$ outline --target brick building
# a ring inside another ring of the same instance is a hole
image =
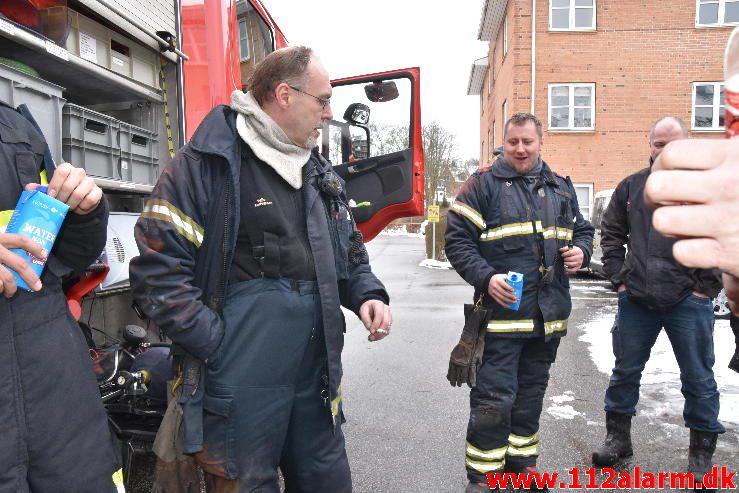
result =
[[[489,42],[488,56],[474,61],[467,94],[480,96],[480,163],[492,163],[494,147],[502,144],[504,123],[514,112],[531,111],[544,123],[543,157],[558,173],[572,176],[584,214],[589,213],[594,193],[614,187],[625,176],[648,165],[648,129],[658,117],[669,114],[680,117],[690,126],[692,138],[720,137],[723,123],[723,51],[732,27],[739,23],[739,0],[484,0],[478,35],[478,39]]]

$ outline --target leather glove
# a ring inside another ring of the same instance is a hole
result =
[[[736,372],[739,372],[739,317],[738,317],[732,313],[730,316],[730,325],[733,332],[735,336],[735,352],[732,358],[729,363],[728,367]]]
[[[459,341],[451,353],[447,378],[452,386],[461,386],[464,382],[472,389],[476,384],[477,372],[481,363],[485,344],[486,325],[488,317],[487,310],[479,304],[477,305],[465,304],[464,308],[465,314],[465,324]]]

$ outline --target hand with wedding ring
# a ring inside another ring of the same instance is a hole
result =
[[[33,241],[28,237],[16,234],[4,233],[0,233],[0,293],[7,298],[12,297],[17,290],[15,279],[10,269],[18,273],[21,278],[35,291],[39,291],[42,287],[41,281],[23,258],[10,250],[12,248],[21,248],[38,258],[46,258],[46,253],[39,244]]]
[[[392,314],[389,306],[378,300],[368,300],[361,305],[359,312],[360,319],[370,333],[368,337],[368,341],[378,341],[389,335],[392,324]]]

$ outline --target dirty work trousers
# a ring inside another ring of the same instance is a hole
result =
[[[316,282],[310,281],[291,281],[283,279],[253,279],[228,286],[224,314],[226,332],[222,343],[207,363],[204,404],[204,450],[197,457],[205,472],[208,493],[252,492],[280,493],[278,469],[284,477],[286,492],[324,492],[351,493],[351,477],[340,422],[334,425],[329,402],[324,399],[327,382],[327,358]]]
[[[548,383],[550,366],[555,360],[559,342],[558,337],[545,342],[543,337],[531,338],[502,338],[487,334],[483,360],[477,376],[477,386],[470,391],[470,416],[468,424],[465,461],[468,478],[473,482],[486,482],[486,472],[520,471],[535,464],[538,456],[538,430],[544,395]]]
[[[0,297],[0,493],[102,493],[115,492],[114,475],[120,468],[119,452],[110,431],[93,370],[93,365],[82,331],[70,313],[58,281],[49,276],[41,292],[31,293],[21,290],[10,300]]]
[[[685,400],[683,415],[686,427],[700,431],[723,433],[725,428],[718,422],[719,406],[719,393],[713,371],[715,360],[713,342],[714,314],[711,299],[691,295],[675,306],[661,310],[652,309],[630,300],[625,292],[619,294],[617,318],[612,330],[613,351],[616,359],[605,397],[605,410],[631,416],[635,416],[639,393],[641,376],[657,338],[664,326],[680,369],[681,390]]]

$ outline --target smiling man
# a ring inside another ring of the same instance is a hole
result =
[[[491,167],[476,172],[465,182],[449,214],[446,235],[446,254],[456,271],[475,288],[474,300],[482,299],[491,317],[482,330],[486,330],[484,351],[474,387],[470,393],[470,413],[466,446],[467,492],[489,491],[484,474],[499,472],[535,472],[539,439],[539,420],[551,365],[555,359],[560,338],[566,334],[568,317],[571,310],[568,275],[587,265],[592,252],[593,227],[581,215],[572,183],[553,172],[541,158],[542,126],[538,118],[529,113],[516,113],[505,125],[503,153]],[[513,288],[505,282],[509,270],[524,274],[523,294],[517,312],[507,307],[518,300]]]
[[[327,71],[308,47],[291,47],[271,53],[258,65],[250,81],[250,92],[235,91],[231,107],[219,106],[212,111],[162,175],[135,229],[141,255],[131,262],[131,280],[136,303],[181,349],[181,402],[184,422],[183,448],[174,453],[194,454],[204,471],[207,492],[280,492],[279,469],[287,492],[351,492],[351,479],[341,426],[341,355],[345,326],[341,305],[355,312],[369,330],[369,340],[378,341],[389,334],[392,318],[384,285],[372,274],[362,239],[353,222],[341,179],[314,149],[323,121],[333,118],[330,105],[332,90]],[[170,404],[168,416],[177,416],[176,405]],[[162,459],[173,454],[158,452]],[[167,443],[162,434],[157,443]]]

